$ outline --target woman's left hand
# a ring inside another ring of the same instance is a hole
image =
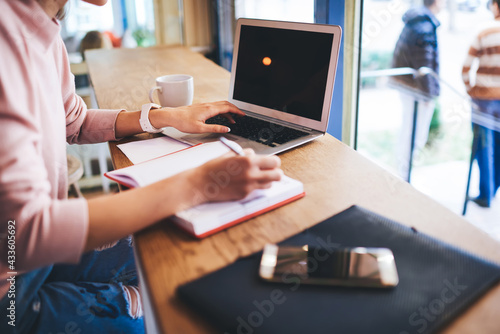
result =
[[[157,115],[162,117],[164,122],[183,132],[192,133],[204,133],[208,132],[215,133],[225,133],[229,132],[229,128],[225,126],[205,123],[206,120],[219,114],[225,117],[232,123],[234,123],[234,121],[231,114],[241,116],[245,116],[245,113],[243,112],[234,105],[226,101],[221,101],[217,102],[198,104],[183,107],[158,109]]]

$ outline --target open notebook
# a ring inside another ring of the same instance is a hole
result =
[[[304,196],[303,184],[296,180],[285,176],[278,182],[274,182],[269,189],[254,191],[242,200],[236,201],[206,203],[177,213],[171,220],[190,234],[198,238],[202,238],[288,203]],[[168,155],[139,164],[105,173],[105,176],[121,184],[131,188],[142,187],[172,176],[188,169],[194,168],[229,152],[228,148],[220,142],[213,142],[191,147],[179,152]],[[215,185],[217,180],[214,180]]]

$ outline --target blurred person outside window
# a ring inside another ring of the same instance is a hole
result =
[[[477,139],[477,144],[475,158],[478,164],[480,174],[479,185],[479,196],[472,200],[481,207],[489,207],[500,185],[500,53],[500,0],[493,0],[490,4],[490,8],[494,16],[494,20],[484,25],[471,44],[462,71],[463,80],[467,90],[474,103],[472,119],[474,126],[474,132]],[[479,66],[472,66],[477,62]]]
[[[398,146],[398,171],[402,177],[407,177],[410,154],[410,148],[414,106],[416,100],[418,103],[418,108],[414,152],[421,150],[426,145],[430,125],[435,107],[435,99],[440,93],[439,80],[431,75],[424,75],[415,77],[411,75],[393,77],[392,84],[399,90],[402,107],[402,122]],[[435,16],[445,6],[445,0],[424,0],[424,5],[409,9],[403,16],[404,26],[395,47],[392,64],[393,68],[408,67],[416,69],[427,67],[439,74],[439,57],[437,36],[436,31],[440,24]]]

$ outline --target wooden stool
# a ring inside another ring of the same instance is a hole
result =
[[[78,184],[78,180],[83,176],[84,171],[82,162],[77,157],[67,154],[68,180],[68,190],[70,190],[72,186],[76,193],[77,197],[83,197]]]

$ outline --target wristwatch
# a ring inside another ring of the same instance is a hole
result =
[[[142,105],[141,109],[140,120],[139,120],[142,130],[149,133],[158,133],[162,131],[162,129],[158,129],[153,126],[150,122],[149,117],[149,113],[151,109],[156,109],[161,108],[161,106],[157,104],[153,103],[150,103]]]

